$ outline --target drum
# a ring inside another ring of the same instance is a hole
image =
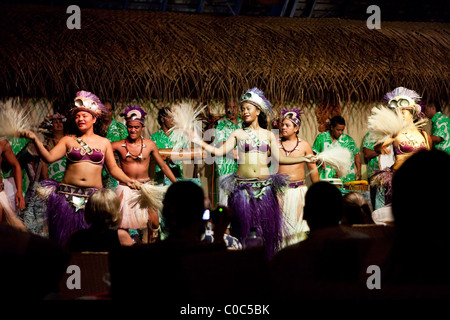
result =
[[[321,179],[321,181],[326,181],[334,185],[338,188],[343,188],[343,183],[341,179],[335,178],[328,178],[324,179]]]
[[[349,181],[344,184],[344,188],[347,190],[352,191],[369,191],[369,184],[367,180],[357,180],[355,181]]]

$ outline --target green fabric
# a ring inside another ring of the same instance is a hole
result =
[[[29,139],[23,138],[19,138],[15,137],[13,138],[9,138],[7,139],[10,145],[15,156],[17,157],[20,152],[26,146],[29,141]],[[22,169],[22,184],[23,192],[25,193],[28,187],[30,181],[25,169],[23,167]],[[4,179],[11,178],[13,175],[12,170],[9,170],[5,172],[1,172],[2,179]]]
[[[65,173],[66,165],[67,160],[65,156],[64,157],[54,162],[47,165],[48,169],[48,173],[49,179],[55,180],[56,181],[61,182],[63,178]],[[47,138],[44,142],[44,145],[46,145],[50,147],[51,150],[54,147]]]
[[[431,119],[432,124],[431,131],[431,135],[441,137],[442,141],[434,145],[435,149],[441,150],[449,154],[450,154],[450,118],[446,116],[440,112],[437,112]]]
[[[368,161],[367,166],[367,173],[369,179],[372,176],[375,171],[380,169],[379,166],[378,156],[373,158],[372,158]],[[373,137],[370,134],[370,132],[367,132],[363,139],[363,143],[362,147],[367,149],[374,150],[375,141]]]
[[[113,119],[108,129],[106,136],[107,139],[111,142],[119,141],[128,137],[128,132],[127,128],[123,123],[117,122],[117,121]]]
[[[329,148],[332,147],[333,142],[331,136],[330,131],[326,131],[318,135],[315,140],[312,148],[315,153],[320,153]],[[343,147],[349,149],[352,155],[354,156],[360,151],[353,138],[348,135],[343,133],[335,143],[337,143]],[[318,168],[320,179],[335,178],[336,173],[335,169],[328,166],[322,166]],[[354,157],[352,157],[352,162],[351,167],[348,174],[344,177],[339,177],[344,183],[348,181],[354,181],[356,178],[355,166]]]
[[[165,135],[167,134],[161,129],[151,135],[151,140],[154,141],[158,149],[162,149],[173,148],[174,144],[170,138],[173,134],[171,131],[169,136]],[[167,161],[167,163],[175,177],[177,178],[183,178],[183,161]],[[154,179],[156,183],[160,184],[164,182],[164,174],[159,166],[155,164],[155,179]]]
[[[222,142],[226,141],[232,132],[238,129],[242,128],[243,121],[239,118],[237,118],[237,124],[235,124],[227,118],[224,118],[217,121],[214,128],[215,132],[214,142],[216,147]],[[238,167],[237,161],[234,159],[234,155],[231,153],[224,157],[216,157],[215,160],[216,168],[218,176],[221,176],[230,174],[235,173]]]
[[[117,121],[113,119],[107,131],[106,138],[111,142],[119,141],[128,138],[128,132],[127,128],[124,124]],[[118,181],[109,174],[104,166],[102,170],[102,178],[103,184],[105,188],[109,188],[114,190],[118,186]]]

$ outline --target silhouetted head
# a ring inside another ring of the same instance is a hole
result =
[[[368,203],[364,195],[358,192],[351,192],[343,195],[343,213],[342,224],[346,225],[361,224],[374,224],[372,217],[372,212]]]
[[[164,221],[164,226],[170,235],[179,235],[181,231],[194,226],[203,226],[203,214],[205,209],[203,189],[192,181],[179,181],[169,186],[163,201],[162,217]]]
[[[320,181],[313,184],[309,187],[305,197],[304,218],[307,222],[311,230],[334,226],[338,226],[343,216],[343,205],[341,192],[337,187],[326,181]]]

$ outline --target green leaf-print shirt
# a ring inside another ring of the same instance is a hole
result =
[[[174,148],[173,142],[171,141],[170,136],[172,136],[173,132],[170,132],[170,134],[168,137],[166,134],[162,129],[156,132],[151,135],[151,140],[154,141],[158,149]],[[183,177],[183,161],[167,161],[167,163],[175,177],[178,179]],[[155,182],[161,182],[164,178],[164,174],[159,166],[155,164]]]
[[[434,145],[435,148],[443,151],[450,154],[450,118],[446,116],[440,112],[437,112],[431,119],[432,124],[431,131],[431,135],[441,137],[442,141]]]
[[[317,136],[315,140],[312,148],[315,153],[319,153],[331,147],[333,143],[331,136],[330,131],[325,131]],[[335,143],[339,143],[343,147],[349,149],[352,155],[354,156],[360,151],[353,138],[348,135],[343,133]],[[336,173],[335,169],[328,166],[322,166],[318,168],[320,179],[335,178]],[[344,177],[339,177],[344,183],[348,181],[355,181],[356,177],[354,157],[352,157],[352,164],[349,173]]]
[[[222,119],[218,120],[215,126],[215,134],[214,141],[216,147],[223,142],[227,140],[231,133],[237,129],[242,128],[243,121],[239,118],[237,118],[237,124],[235,124],[227,118]],[[237,162],[234,158],[233,152],[224,157],[216,157],[215,162],[217,170],[219,176],[230,174],[236,172],[238,166]]]

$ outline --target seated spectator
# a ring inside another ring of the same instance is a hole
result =
[[[311,185],[306,194],[305,198],[304,217],[310,228],[310,233],[307,239],[299,243],[287,247],[279,251],[270,262],[273,292],[283,292],[283,299],[291,299],[296,300],[300,298],[311,299],[344,298],[355,298],[354,291],[360,286],[362,274],[366,272],[362,266],[365,260],[365,254],[372,243],[369,237],[352,229],[341,226],[340,222],[343,216],[343,204],[341,192],[333,185],[325,181],[320,181]],[[363,290],[367,290],[364,283]],[[343,288],[351,290],[345,292]]]
[[[110,255],[111,285],[111,293],[113,300],[137,300],[168,301],[182,301],[193,297],[193,292],[202,288],[209,288],[202,290],[206,293],[217,284],[208,280],[206,283],[200,284],[207,273],[214,271],[206,267],[208,261],[216,254],[228,253],[224,243],[206,243],[200,240],[205,230],[205,223],[203,216],[205,209],[205,200],[203,189],[192,181],[178,181],[169,186],[165,195],[161,213],[162,225],[162,232],[167,235],[163,240],[149,244],[137,244],[131,247],[123,247],[113,250]],[[209,264],[217,262],[213,259]],[[133,295],[128,294],[133,291]]]
[[[4,224],[0,224],[0,272],[1,276],[0,285],[0,298],[4,307],[8,306],[7,301],[25,303],[24,305],[31,306],[25,301],[38,301],[51,299],[53,295],[57,295],[58,285],[66,270],[69,259],[69,253],[52,241],[29,232],[25,232],[15,227]],[[17,310],[23,315],[23,310]]]
[[[372,211],[365,197],[361,193],[355,192],[351,192],[343,195],[343,217],[341,223],[345,225],[366,224],[374,224],[374,221],[372,219]]]
[[[394,285],[408,286],[411,290],[402,290],[399,295],[405,298],[405,295],[426,298],[430,291],[424,289],[424,286],[431,286],[433,295],[441,294],[440,298],[448,299],[450,280],[450,264],[447,255],[450,249],[450,238],[447,233],[450,225],[450,216],[448,212],[448,198],[450,194],[450,170],[448,166],[450,162],[450,156],[442,151],[433,149],[429,151],[421,151],[411,156],[397,171],[393,176],[392,189],[392,211],[395,221],[395,226],[396,235],[390,259],[381,270],[385,270],[384,281]]]
[[[204,231],[204,223],[203,216],[205,209],[205,200],[203,191],[201,187],[190,181],[179,181],[169,186],[165,195],[161,217],[163,221],[163,231],[167,236],[166,240],[195,244],[201,243],[201,236]]]
[[[231,209],[225,206],[218,206],[214,211],[209,212],[209,217],[204,217],[206,221],[205,233],[202,237],[202,241],[213,243],[224,243],[228,249],[242,249],[242,245],[238,239],[234,237],[229,234],[229,226],[231,221],[232,213]]]
[[[113,248],[123,246],[130,246],[135,243],[127,231],[123,229],[116,229],[120,222],[120,200],[116,193],[110,189],[99,189],[90,196],[86,205],[85,213],[85,219],[90,228],[76,231],[70,236],[67,245],[69,251],[76,252],[90,251],[97,252],[108,252]]]

